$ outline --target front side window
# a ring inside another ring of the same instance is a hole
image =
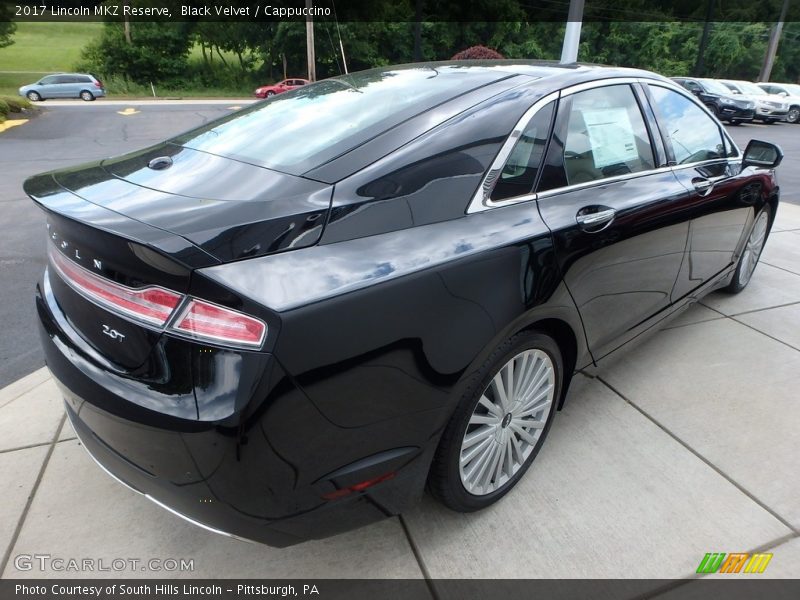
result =
[[[629,85],[614,85],[592,89],[572,95],[564,148],[564,164],[568,184],[573,185],[653,169],[655,163],[653,151],[644,119],[634,93]]]
[[[499,176],[490,196],[492,201],[499,201],[531,193],[540,167],[548,138],[554,109],[555,102],[551,102],[544,107],[537,111],[525,127],[510,154]]]
[[[41,85],[48,85],[56,83],[57,79],[57,76],[49,76],[44,78],[38,83]]]
[[[670,140],[677,164],[686,164],[725,157],[728,152],[719,127],[712,117],[691,100],[676,92],[659,86],[651,85],[650,89],[658,112],[662,131]]]

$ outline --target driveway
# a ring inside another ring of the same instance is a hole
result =
[[[453,513],[427,498],[410,513],[333,538],[278,550],[225,538],[191,526],[113,481],[88,458],[66,422],[56,386],[43,368],[0,390],[0,480],[8,483],[0,512],[0,542],[5,551],[0,569],[4,578],[78,577],[309,578],[624,578],[685,579],[688,586],[706,552],[769,552],[774,555],[763,575],[727,575],[731,577],[787,578],[800,576],[800,480],[797,476],[800,435],[800,207],[784,203],[750,286],[737,297],[714,293],[595,377],[577,375],[563,411],[558,414],[549,438],[532,469],[514,491],[491,509],[467,515]],[[63,572],[34,563],[28,571],[23,557],[34,553],[67,560],[90,558],[110,566],[114,559],[138,559],[138,566],[103,572]],[[157,571],[139,566],[149,560],[193,559],[193,570]]]

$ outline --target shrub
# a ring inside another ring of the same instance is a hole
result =
[[[478,46],[473,46],[459,52],[452,57],[451,60],[476,60],[487,59],[491,60],[498,59],[504,59],[505,57],[498,52],[485,46],[477,45]]]
[[[9,112],[18,113],[25,109],[29,109],[33,105],[26,99],[21,97],[5,96],[0,97],[0,101],[4,102],[8,107]]]
[[[4,121],[6,116],[9,113],[10,109],[9,105],[4,99],[0,98],[0,116],[2,116]]]

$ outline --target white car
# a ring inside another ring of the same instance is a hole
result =
[[[750,82],[739,80],[720,80],[720,82],[730,89],[734,94],[739,95],[755,102],[755,110],[754,119],[762,121],[769,124],[778,121],[784,121],[788,119],[790,108],[789,103],[780,95],[768,93],[766,90]]]
[[[789,112],[786,121],[790,123],[798,123],[800,120],[800,85],[789,83],[781,83],[763,82],[756,85],[768,93],[781,96],[790,104]]]

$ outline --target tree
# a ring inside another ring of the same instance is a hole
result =
[[[11,4],[0,4],[0,48],[6,47],[14,43],[12,37],[16,30],[16,24],[11,19],[12,15],[11,8]]]
[[[126,43],[123,25],[117,22],[107,22],[99,40],[88,45],[82,53],[81,69],[98,71],[105,76],[119,76],[139,84],[147,84],[151,82],[168,82],[185,78],[188,71],[188,58],[191,42],[190,36],[191,28],[188,23],[154,22],[136,22],[131,24],[131,44]]]

